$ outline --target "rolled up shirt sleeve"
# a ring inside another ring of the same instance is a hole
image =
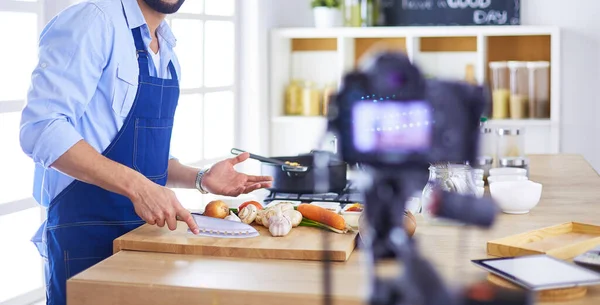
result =
[[[75,127],[95,93],[104,68],[107,64],[111,52],[114,35],[112,25],[102,11],[94,3],[81,3],[73,6],[64,11],[52,20],[43,31],[39,41],[38,63],[32,74],[30,88],[27,94],[27,102],[22,112],[20,131],[20,143],[24,152],[36,162],[47,168],[82,138]]]

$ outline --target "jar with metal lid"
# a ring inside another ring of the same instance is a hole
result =
[[[475,168],[484,170],[483,171],[483,179],[485,183],[487,183],[487,179],[489,175],[489,171],[493,168],[494,159],[492,157],[486,156],[479,156],[476,161],[477,163],[472,166]]]
[[[477,186],[473,178],[472,167],[462,164],[432,164],[429,168],[429,180],[423,190],[421,198],[421,211],[425,219],[430,223],[449,224],[453,224],[453,222],[439,219],[431,213],[431,209],[436,191],[443,191],[459,193],[459,194],[477,196],[478,191]]]
[[[510,117],[513,119],[523,119],[528,117],[529,103],[529,76],[526,62],[512,61],[507,63],[510,71]]]
[[[525,156],[524,130],[519,128],[499,128],[496,133],[497,137],[497,149],[496,158],[499,160],[503,158],[510,157],[520,157]]]
[[[483,157],[488,157],[494,161],[496,153],[496,135],[494,134],[494,130],[490,127],[484,125],[480,127],[481,136],[480,134],[480,142],[479,155]]]
[[[529,159],[525,157],[504,157],[506,158],[501,158],[499,161],[499,167],[506,168],[508,167],[513,168],[521,168],[527,170],[527,175],[529,178]]]

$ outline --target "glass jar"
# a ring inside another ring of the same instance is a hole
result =
[[[293,80],[287,87],[285,92],[285,96],[284,115],[302,115],[302,88],[299,80]]]
[[[527,177],[529,177],[529,159],[525,157],[507,157],[499,160],[499,167],[504,168],[519,168],[527,170]]]
[[[527,63],[529,79],[529,113],[531,118],[550,118],[549,71],[550,63],[546,61],[539,62],[531,62]]]
[[[495,119],[505,119],[509,117],[509,110],[510,88],[508,65],[507,62],[490,62],[489,66],[491,70],[492,103],[492,117]]]
[[[321,111],[320,104],[320,93],[316,86],[314,82],[309,81],[305,81],[302,88],[302,108],[301,114],[305,116],[319,116]]]
[[[501,128],[497,130],[497,151],[496,156],[498,160],[509,157],[523,157],[525,153],[524,130],[517,128]]]
[[[321,115],[327,116],[328,114],[328,110],[330,101],[332,97],[332,95],[334,95],[336,91],[336,87],[335,83],[332,83],[328,85],[323,89],[322,103],[321,108]]]
[[[482,125],[480,128],[481,135],[479,154],[480,156],[488,158],[488,157],[493,160],[495,159],[496,151],[496,137],[494,133],[492,128],[485,125]]]
[[[476,162],[478,162],[472,167],[483,170],[483,179],[484,183],[487,183],[487,177],[488,179],[490,169],[493,168],[494,159],[492,157],[486,156],[481,156],[477,158]]]
[[[508,65],[510,72],[510,107],[509,111],[511,119],[523,119],[528,117],[529,103],[529,75],[526,62],[510,61]]]
[[[361,27],[362,23],[362,19],[361,17],[362,13],[361,4],[361,0],[345,0],[343,4],[344,20],[344,25],[347,27]]]
[[[433,203],[433,197],[436,191],[440,190],[442,191],[453,192],[464,195],[477,196],[478,192],[477,186],[473,178],[473,173],[470,166],[462,164],[437,164],[429,166],[429,179],[423,190],[421,200],[421,211],[424,217],[428,222],[437,223],[446,223],[451,225],[454,221],[437,219],[435,215],[431,214],[430,210]]]

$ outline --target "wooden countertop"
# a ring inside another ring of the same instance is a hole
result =
[[[70,305],[121,304],[135,305],[168,304],[315,304],[322,299],[322,266],[321,262],[260,259],[221,258],[190,255],[123,251],[74,277],[68,283],[68,299]],[[486,273],[470,263],[471,259],[486,258],[486,241],[561,223],[573,221],[600,225],[600,177],[582,157],[577,155],[542,155],[531,157],[531,180],[542,183],[544,188],[541,202],[529,214],[523,215],[500,214],[493,228],[487,231],[460,227],[427,225],[419,219],[415,237],[423,255],[430,259],[447,284],[455,286],[485,279]],[[335,262],[332,269],[334,304],[364,304],[363,299],[367,295],[365,274],[363,268],[361,252],[356,250],[347,262]],[[585,298],[569,302],[551,304],[585,305],[600,304],[600,287],[591,287]]]

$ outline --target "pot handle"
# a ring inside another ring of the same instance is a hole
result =
[[[284,172],[288,173],[288,175],[292,173],[304,173],[308,172],[308,167],[304,166],[298,166],[282,165],[281,167]]]

